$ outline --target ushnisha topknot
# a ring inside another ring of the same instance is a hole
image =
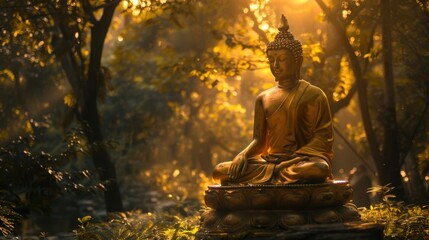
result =
[[[281,23],[280,27],[278,28],[279,32],[275,37],[274,41],[270,42],[267,47],[266,51],[268,52],[270,50],[288,49],[292,51],[294,58],[295,62],[299,67],[302,63],[303,57],[303,52],[301,42],[293,38],[295,37],[288,31],[289,29],[289,25],[287,20],[285,16],[282,14]]]

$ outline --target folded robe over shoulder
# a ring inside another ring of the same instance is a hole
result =
[[[321,89],[301,79],[298,84],[288,93],[281,105],[276,111],[269,116],[266,116],[267,130],[267,146],[264,158],[282,158],[286,159],[290,156],[295,154],[307,156],[311,159],[318,158],[325,160],[330,167],[333,156],[332,146],[333,142],[332,119],[328,102],[326,96]],[[260,156],[255,156],[250,159],[246,172],[241,175],[238,179],[232,181],[243,184],[250,183],[257,184],[271,181],[276,164],[268,162]],[[284,179],[292,183],[295,179]]]

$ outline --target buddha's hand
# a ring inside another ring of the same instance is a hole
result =
[[[228,174],[230,179],[236,179],[240,176],[246,171],[248,162],[245,156],[245,154],[241,153],[234,158],[231,164]]]

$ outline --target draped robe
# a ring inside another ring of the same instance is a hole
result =
[[[248,184],[246,183],[257,184],[266,183],[272,181],[274,177],[279,181],[284,183],[293,182],[300,180],[289,177],[287,173],[288,169],[283,169],[280,173],[275,173],[275,165],[281,162],[288,161],[294,156],[301,156],[307,159],[324,159],[331,169],[331,163],[333,156],[332,146],[333,142],[332,119],[330,110],[326,96],[321,89],[303,80],[299,80],[298,84],[293,88],[287,91],[279,107],[270,115],[265,117],[267,128],[266,146],[264,152],[259,155],[248,158],[248,166],[245,172],[236,179],[227,181],[233,183]],[[264,104],[264,93],[262,93],[262,101]]]

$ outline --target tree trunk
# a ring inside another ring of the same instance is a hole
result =
[[[117,181],[116,172],[115,167],[111,160],[104,143],[100,124],[99,115],[96,102],[86,102],[85,110],[82,114],[82,120],[88,125],[85,129],[85,134],[89,142],[91,150],[94,165],[99,171],[99,177],[101,181],[105,183],[105,196],[106,212],[112,212],[123,211],[122,199]]]
[[[405,167],[407,175],[409,179],[408,185],[409,187],[409,194],[406,195],[409,196],[409,197],[412,203],[423,204],[427,204],[428,199],[426,198],[428,197],[424,184],[422,177],[419,172],[418,166],[417,164],[418,160],[415,155],[414,151],[410,151],[410,152],[405,158]]]
[[[122,199],[117,181],[115,166],[112,162],[105,146],[100,123],[100,119],[97,104],[98,91],[102,81],[104,81],[101,70],[101,59],[105,38],[112,20],[114,11],[119,2],[116,2],[104,7],[103,15],[99,20],[95,22],[91,29],[90,57],[87,75],[86,87],[84,90],[84,100],[82,108],[82,113],[81,117],[83,122],[87,124],[87,128],[85,128],[85,134],[88,139],[91,149],[94,166],[100,171],[99,176],[101,181],[105,182],[105,195],[106,211],[109,212],[123,211]]]
[[[19,64],[16,60],[12,65],[12,67],[11,69],[14,76],[15,89],[16,93],[16,97],[18,101],[18,105],[24,106],[24,102],[25,102],[23,97],[22,90],[20,83],[20,62]]]
[[[322,0],[316,0],[316,1],[327,16],[329,21],[333,24],[338,33],[338,36],[349,58],[350,64],[355,78],[355,82],[358,94],[359,104],[359,108],[361,112],[363,124],[370,150],[372,156],[378,173],[384,171],[384,168],[382,164],[380,151],[379,144],[376,137],[371,118],[369,111],[369,106],[367,94],[367,83],[363,76],[363,71],[360,63],[358,58],[355,53],[355,51],[349,41],[346,30],[342,23],[338,21],[337,17],[326,5]]]
[[[398,129],[396,115],[396,108],[394,86],[394,84],[392,50],[391,23],[391,7],[390,0],[381,0],[380,4],[381,18],[383,54],[384,78],[385,89],[384,92],[385,109],[383,117],[384,119],[384,142],[383,146],[382,159],[384,171],[380,171],[380,183],[383,185],[390,183],[395,187],[394,191],[398,198],[404,198],[404,192],[400,171],[399,151],[398,138]]]

